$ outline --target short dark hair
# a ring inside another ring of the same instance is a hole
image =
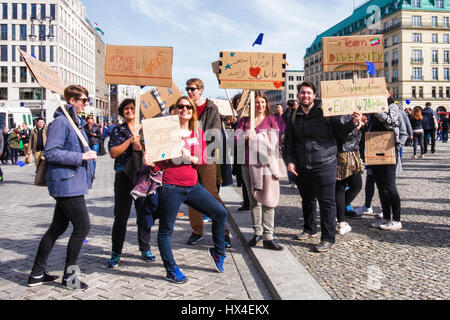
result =
[[[43,120],[45,123],[45,119],[41,117],[38,117],[36,121],[37,122],[41,120]]]
[[[299,93],[301,88],[304,87],[308,87],[312,89],[314,94],[316,94],[316,90],[315,86],[312,82],[308,81],[303,81],[303,82],[297,85],[297,92]]]
[[[67,87],[66,87],[64,91],[64,97],[67,103],[71,103],[69,101],[71,98],[78,99],[82,96],[83,92],[86,96],[87,97],[89,97],[89,94],[87,89],[79,85],[71,85]]]
[[[287,101],[287,105],[290,107],[293,107],[297,102],[297,100],[291,99]]]
[[[431,102],[426,102],[425,106],[427,107],[431,107],[432,103],[431,105]]]
[[[238,104],[237,101],[240,100],[241,100],[242,96],[241,92],[240,94],[236,94],[233,98],[232,101],[232,105],[235,110],[238,108]]]
[[[136,105],[135,100],[136,99],[126,98],[128,99],[124,99],[120,104],[118,108],[118,112],[121,117],[124,117],[123,113],[125,106],[129,105],[130,104]]]

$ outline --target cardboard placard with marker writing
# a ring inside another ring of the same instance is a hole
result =
[[[171,105],[176,103],[177,99],[181,97],[181,93],[174,81],[170,88],[162,87],[156,87],[151,89],[145,93],[140,97],[140,109],[145,119],[149,119],[154,117],[162,113],[163,114],[167,111]]]
[[[172,81],[173,47],[130,46],[112,45],[106,45],[105,70],[105,83],[110,84],[117,84],[143,86],[148,86],[171,87]]]
[[[324,116],[333,116],[351,114],[354,112],[371,113],[387,112],[388,110],[386,83],[384,78],[364,78],[364,79],[329,81],[322,81],[321,86],[322,104]]]
[[[166,117],[161,117],[150,119],[146,119],[142,121],[142,125],[146,152],[149,156],[151,162],[155,162],[159,161],[172,159],[180,157],[182,155],[181,151],[184,144],[180,134],[180,124],[178,116],[168,116]]]
[[[384,68],[384,52],[383,35],[361,35],[357,36],[337,37],[322,37],[322,58],[323,72],[363,71],[367,69],[366,60],[375,64],[375,69],[380,70]]]
[[[395,135],[393,131],[384,131],[380,132],[366,132],[365,137],[365,161],[366,165],[385,165],[396,164],[395,143]]]
[[[240,52],[224,51],[220,53],[219,68],[219,78],[220,88],[227,89],[269,90],[284,90],[285,85],[286,63],[286,54],[282,53],[254,52]]]
[[[39,84],[43,87],[60,95],[64,95],[65,85],[59,76],[56,70],[55,70],[49,65],[33,57],[26,52],[18,49],[21,56],[29,70]]]

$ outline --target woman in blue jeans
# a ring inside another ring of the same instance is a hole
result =
[[[176,112],[179,118],[181,131],[180,132],[184,145],[180,152],[180,158],[154,163],[150,162],[145,154],[144,159],[144,164],[153,167],[158,171],[163,170],[163,185],[159,195],[160,203],[160,217],[158,237],[158,245],[165,268],[167,272],[166,279],[171,282],[180,283],[186,282],[188,278],[179,270],[172,253],[171,241],[178,210],[183,203],[197,210],[212,219],[212,231],[214,247],[209,249],[209,253],[218,272],[224,272],[225,246],[225,228],[227,212],[223,205],[212,196],[198,181],[198,175],[196,167],[206,164],[206,143],[203,130],[195,127],[197,116],[195,104],[189,97],[184,96],[179,98],[176,104]]]

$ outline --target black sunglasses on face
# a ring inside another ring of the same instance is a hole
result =
[[[199,88],[193,87],[187,87],[185,88],[187,92],[192,91],[193,92]]]
[[[89,102],[89,98],[85,98],[81,99],[79,98],[75,100],[82,101],[84,103],[85,103]]]
[[[177,105],[177,109],[179,110],[183,110],[185,107],[187,110],[191,110],[194,108],[190,105]]]

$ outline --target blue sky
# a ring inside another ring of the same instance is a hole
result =
[[[184,89],[186,80],[193,77],[201,78],[205,83],[205,97],[225,97],[224,89],[219,89],[217,80],[212,71],[211,63],[218,60],[220,51],[244,51],[283,52],[287,53],[288,70],[303,69],[303,58],[306,49],[319,34],[352,14],[353,4],[352,0],[232,0],[172,0],[168,1],[148,0],[82,0],[87,9],[87,15],[92,24],[97,23],[105,33],[103,39],[106,44],[155,46],[170,46],[174,48],[173,79],[180,89]],[[260,33],[265,33],[262,46],[251,46]],[[237,92],[230,89],[230,96]],[[355,4],[364,2],[360,0]]]

